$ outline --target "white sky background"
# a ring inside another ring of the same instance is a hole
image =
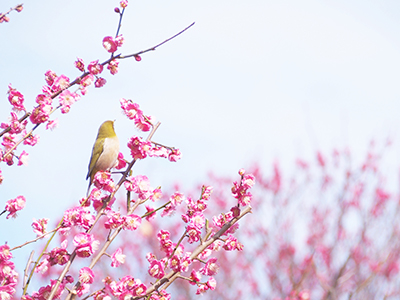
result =
[[[316,150],[328,151],[349,146],[355,157],[363,157],[371,138],[383,143],[389,135],[395,142],[389,157],[391,166],[397,169],[400,151],[399,145],[400,19],[400,3],[396,1],[226,1],[130,1],[120,30],[126,41],[120,52],[128,54],[149,48],[168,38],[195,21],[194,27],[155,51],[144,55],[139,63],[132,59],[120,61],[120,72],[112,77],[106,69],[102,74],[108,83],[101,89],[90,88],[88,94],[72,107],[70,113],[62,115],[59,111],[52,116],[59,119],[59,128],[51,132],[41,128],[35,132],[41,135],[40,143],[35,147],[23,148],[30,153],[29,165],[20,167],[0,165],[5,179],[0,189],[0,204],[21,194],[27,198],[27,207],[16,220],[0,219],[0,227],[24,226],[24,234],[16,229],[0,233],[0,245],[7,240],[13,246],[34,237],[29,229],[33,218],[49,217],[53,221],[60,216],[61,211],[77,202],[86,193],[87,183],[85,179],[92,147],[99,125],[106,119],[116,119],[116,131],[120,139],[122,152],[129,157],[126,144],[129,137],[138,133],[131,122],[120,113],[119,98],[129,98],[138,103],[146,114],[154,115],[162,124],[155,136],[155,141],[180,148],[184,158],[176,164],[154,158],[137,163],[134,174],[146,174],[154,187],[180,181],[190,187],[195,183],[213,184],[204,180],[209,170],[221,175],[235,176],[238,169],[259,162],[268,168],[275,159],[290,167],[296,157],[313,158]],[[0,122],[6,121],[11,107],[6,96],[9,82],[25,95],[27,109],[33,108],[35,98],[45,83],[43,74],[50,69],[73,79],[81,73],[73,67],[77,56],[87,63],[97,59],[106,60],[109,56],[102,46],[102,37],[115,34],[118,16],[113,10],[119,1],[89,1],[27,0],[22,13],[10,13],[10,24],[0,24],[1,49],[0,70]],[[13,0],[1,0],[0,12],[18,3]]]

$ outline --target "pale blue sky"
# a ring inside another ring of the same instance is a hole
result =
[[[141,63],[132,60],[121,61],[119,74],[112,76],[105,72],[106,86],[100,89],[90,88],[88,94],[72,107],[68,115],[55,114],[61,125],[52,133],[41,128],[36,132],[42,136],[36,147],[24,149],[30,153],[29,167],[1,166],[5,179],[0,191],[2,203],[21,194],[27,197],[27,209],[20,214],[21,218],[10,222],[0,218],[0,224],[18,224],[30,226],[32,218],[54,217],[85,195],[87,166],[98,126],[106,119],[116,119],[116,130],[121,142],[121,151],[127,156],[126,142],[131,135],[138,133],[120,111],[119,100],[122,96],[138,102],[145,112],[154,116],[163,123],[155,136],[155,141],[180,148],[184,158],[176,164],[156,158],[138,163],[135,173],[149,176],[153,186],[166,186],[177,181],[192,185],[205,179],[208,171],[235,177],[239,168],[248,168],[255,160],[267,167],[277,158],[288,168],[296,157],[313,157],[316,150],[331,151],[333,147],[349,147],[356,156],[363,157],[369,141],[373,138],[383,142],[389,135],[395,142],[389,156],[391,165],[397,168],[400,154],[399,137],[400,3],[396,1],[227,1],[134,1],[130,0],[121,31],[127,41],[121,50],[125,55],[149,48],[180,31],[194,21],[196,25],[184,34],[153,52],[143,55]],[[0,122],[8,118],[10,107],[6,95],[9,82],[26,96],[26,107],[31,108],[44,83],[44,73],[49,69],[73,78],[79,75],[73,64],[77,56],[88,62],[96,59],[105,60],[109,56],[100,43],[105,35],[114,35],[118,19],[113,10],[119,1],[43,0],[26,2],[21,13],[12,12],[10,23],[0,25],[0,36],[2,41],[0,67]],[[21,243],[34,235],[29,232],[23,237],[11,232],[1,234],[0,242]],[[1,0],[0,11],[4,11],[18,2]]]

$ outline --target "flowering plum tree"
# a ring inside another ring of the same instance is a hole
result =
[[[120,152],[116,166],[120,178],[116,182],[110,172],[98,171],[94,177],[93,188],[88,196],[76,201],[76,205],[66,210],[54,229],[48,230],[49,218],[34,219],[32,225],[36,238],[21,245],[0,245],[0,299],[70,299],[92,297],[96,299],[170,299],[171,295],[166,289],[177,281],[184,281],[189,285],[197,285],[197,294],[216,289],[217,283],[215,277],[221,264],[213,254],[219,250],[242,250],[242,246],[234,236],[240,220],[251,211],[250,203],[252,199],[250,191],[255,182],[254,176],[240,169],[238,181],[233,181],[231,207],[214,215],[208,214],[208,205],[213,202],[212,187],[207,185],[202,186],[196,199],[174,190],[168,197],[159,187],[152,188],[149,179],[144,175],[132,176],[132,169],[137,162],[148,157],[163,157],[174,163],[182,157],[179,149],[155,142],[153,137],[161,123],[154,123],[154,118],[144,113],[136,102],[122,98],[119,104],[124,113],[142,133],[148,133],[147,137],[132,136],[126,143],[132,158],[126,160]],[[11,167],[17,161],[19,166],[25,164],[29,153],[20,147],[36,145],[39,139],[36,131],[45,125],[46,129],[54,129],[58,119],[52,119],[54,113],[68,114],[73,104],[85,95],[91,85],[101,89],[107,81],[101,76],[105,66],[113,76],[117,74],[119,62],[124,59],[134,58],[137,62],[141,60],[141,55],[154,50],[191,27],[194,23],[172,37],[149,49],[126,55],[115,53],[124,42],[123,36],[118,32],[129,1],[122,0],[114,11],[119,15],[118,29],[114,37],[105,36],[102,45],[111,57],[100,63],[98,58],[87,65],[79,57],[74,65],[81,73],[74,81],[64,74],[58,75],[51,70],[45,72],[45,84],[36,99],[36,106],[30,111],[26,109],[24,95],[10,84],[8,92],[8,99],[12,107],[10,121],[1,123],[1,137],[0,162]],[[23,275],[16,270],[13,261],[13,253],[23,247],[31,247],[35,241],[43,242],[38,257],[30,256]],[[6,202],[4,211],[6,220],[16,216],[17,211],[23,209],[27,200],[22,194]],[[176,211],[183,212],[173,227],[156,221],[159,217],[177,216]],[[0,20],[7,21],[6,15],[13,10],[21,11],[22,4],[2,15]],[[144,240],[152,240],[151,248],[141,247]],[[18,280],[22,281],[22,295],[16,291]],[[116,193],[123,188],[126,196],[117,198]],[[31,289],[33,280],[40,287],[36,292]],[[4,180],[0,170],[0,183]],[[76,91],[70,90],[74,86],[78,87]],[[125,267],[127,261],[131,266]]]
[[[246,245],[246,251],[231,253],[225,251],[219,253],[218,259],[222,270],[219,274],[219,287],[212,296],[221,299],[241,299],[246,298],[286,300],[330,299],[398,299],[400,294],[399,281],[400,259],[399,252],[400,206],[396,180],[388,177],[384,157],[390,142],[380,149],[372,142],[364,159],[354,158],[348,149],[341,151],[335,150],[329,156],[318,152],[315,161],[297,160],[291,177],[285,177],[279,163],[275,163],[270,175],[259,166],[255,166],[251,171],[257,179],[257,185],[253,192],[252,206],[257,207],[250,219],[246,220],[246,226],[235,237]],[[214,210],[223,210],[228,203],[229,195],[226,191],[230,180],[212,175],[211,179],[214,184]],[[187,288],[178,283],[178,288],[183,290]]]

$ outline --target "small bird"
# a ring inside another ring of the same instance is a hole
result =
[[[99,171],[106,171],[110,169],[116,165],[119,152],[119,141],[117,136],[114,130],[114,121],[109,120],[102,123],[99,129],[97,137],[93,147],[90,162],[88,168],[88,173],[86,179],[90,178],[87,194],[89,194],[90,187],[93,181],[95,174]]]

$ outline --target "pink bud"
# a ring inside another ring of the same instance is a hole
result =
[[[120,13],[120,9],[117,7],[115,7],[114,10],[116,13]]]
[[[135,60],[139,62],[140,60],[141,62],[141,57],[138,55],[133,56],[135,57]]]
[[[238,217],[240,214],[240,208],[237,206],[233,206],[235,207],[232,207],[230,211],[233,213],[233,217]]]

